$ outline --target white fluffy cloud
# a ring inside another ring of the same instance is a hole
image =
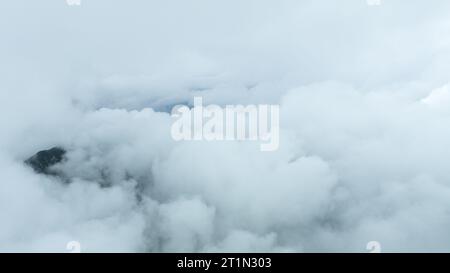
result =
[[[447,164],[450,157],[449,100],[450,21],[447,15],[450,3],[444,0],[435,2],[383,0],[381,6],[368,6],[365,0],[351,0],[344,3],[321,0],[245,1],[139,1],[83,0],[81,6],[69,7],[63,1],[19,1],[3,1],[0,5],[0,79],[0,251],[66,251],[67,241],[79,241],[84,251],[365,251],[367,241],[379,241],[384,251],[448,251],[450,247],[449,224],[450,177]],[[253,142],[174,142],[170,136],[171,119],[167,111],[176,103],[191,103],[195,95],[202,95],[205,104],[241,104],[278,103],[281,108],[281,139],[279,151],[263,154]],[[36,174],[22,162],[36,151],[59,145],[67,149],[67,162],[54,166],[72,181],[67,184],[57,178]]]

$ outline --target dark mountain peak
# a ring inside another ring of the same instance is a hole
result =
[[[58,174],[50,170],[50,168],[58,163],[62,162],[65,158],[66,150],[59,147],[55,147],[48,150],[44,150],[40,151],[25,161],[25,163],[33,168],[35,172],[50,175],[56,175]]]

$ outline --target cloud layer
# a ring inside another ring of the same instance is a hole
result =
[[[68,241],[79,241],[83,251],[129,252],[228,251],[366,251],[367,241],[380,241],[383,251],[448,251],[450,247],[450,176],[447,171],[450,154],[450,95],[448,74],[450,61],[449,1],[412,1],[384,0],[381,6],[368,6],[364,0],[351,0],[344,3],[328,1],[205,1],[139,1],[83,0],[80,7],[70,7],[63,1],[18,1],[0,3],[0,76],[0,251],[65,252]],[[192,103],[193,96],[202,96],[205,104],[280,104],[281,130],[280,150],[269,153],[260,153],[258,144],[247,142],[174,142],[170,135],[171,117],[167,112],[177,103]],[[72,181],[68,185],[53,177],[37,174],[22,162],[37,151],[60,145],[67,149],[67,162],[54,166]]]

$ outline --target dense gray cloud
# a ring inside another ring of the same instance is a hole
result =
[[[64,1],[35,1],[15,0],[0,4],[0,212],[0,251],[49,251],[64,252],[69,241],[80,241],[83,251],[364,251],[368,241],[380,241],[383,251],[449,251],[450,241],[447,229],[450,224],[450,177],[447,164],[450,155],[450,94],[448,72],[450,68],[450,4],[447,0],[419,1],[382,0],[382,6],[368,6],[365,0],[333,1],[322,0],[242,1],[156,1],[82,0],[81,6],[69,7]],[[260,152],[257,144],[250,142],[174,142],[170,135],[171,117],[167,112],[177,103],[191,104],[194,96],[202,96],[206,105],[280,103],[281,132],[280,149],[275,152]],[[67,149],[67,160],[55,166],[71,183],[36,173],[22,162],[37,151],[60,145]]]

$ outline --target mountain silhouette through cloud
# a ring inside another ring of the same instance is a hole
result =
[[[66,150],[59,147],[55,147],[48,150],[44,150],[40,151],[25,161],[27,165],[31,166],[36,173],[50,175],[57,175],[57,173],[51,170],[51,167],[61,162],[65,159]]]

